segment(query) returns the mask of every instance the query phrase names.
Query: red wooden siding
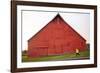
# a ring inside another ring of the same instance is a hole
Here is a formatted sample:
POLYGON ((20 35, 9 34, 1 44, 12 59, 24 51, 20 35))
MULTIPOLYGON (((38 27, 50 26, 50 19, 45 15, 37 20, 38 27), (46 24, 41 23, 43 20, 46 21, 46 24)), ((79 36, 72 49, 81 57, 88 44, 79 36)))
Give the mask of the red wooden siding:
POLYGON ((81 36, 71 27, 63 20, 59 14, 50 22, 42 29, 35 35, 33 37, 28 40, 28 56, 31 57, 37 57, 51 55, 59 55, 67 53, 74 53, 76 48, 77 48, 81 51, 85 50, 86 48, 86 40, 81 36))

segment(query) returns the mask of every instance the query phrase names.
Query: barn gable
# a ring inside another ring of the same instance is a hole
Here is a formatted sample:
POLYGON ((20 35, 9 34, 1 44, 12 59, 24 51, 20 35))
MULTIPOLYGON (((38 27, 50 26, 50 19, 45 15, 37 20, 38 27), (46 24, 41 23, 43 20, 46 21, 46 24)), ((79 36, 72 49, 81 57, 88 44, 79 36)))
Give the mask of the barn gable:
MULTIPOLYGON (((64 22, 65 27, 67 26, 74 32, 82 39, 85 41, 86 41, 81 35, 68 24, 60 15, 61 14, 57 14, 50 22, 47 22, 49 23, 40 30, 33 36, 28 40, 29 42, 32 38, 33 39, 40 33, 42 33, 40 32, 46 29, 44 28, 47 28, 49 24, 53 22, 57 22, 59 24, 60 21, 64 22)), ((54 25, 54 24, 53 23, 53 25, 54 25)), ((52 29, 52 28, 51 27, 51 29, 52 29)), ((66 30, 67 29, 65 29, 65 30, 66 30)))

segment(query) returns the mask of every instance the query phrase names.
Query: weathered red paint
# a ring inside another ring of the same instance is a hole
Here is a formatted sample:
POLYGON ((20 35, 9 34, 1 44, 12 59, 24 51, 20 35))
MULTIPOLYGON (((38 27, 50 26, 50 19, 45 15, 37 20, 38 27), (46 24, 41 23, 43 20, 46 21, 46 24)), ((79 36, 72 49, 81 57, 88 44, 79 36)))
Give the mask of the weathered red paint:
POLYGON ((35 35, 31 38, 28 41, 28 56, 31 57, 38 57, 52 55, 59 55, 67 53, 74 53, 76 48, 77 48, 81 51, 85 50, 86 48, 86 40, 76 32, 73 28, 69 26, 69 24, 65 22, 59 14, 51 21, 41 30, 35 35))

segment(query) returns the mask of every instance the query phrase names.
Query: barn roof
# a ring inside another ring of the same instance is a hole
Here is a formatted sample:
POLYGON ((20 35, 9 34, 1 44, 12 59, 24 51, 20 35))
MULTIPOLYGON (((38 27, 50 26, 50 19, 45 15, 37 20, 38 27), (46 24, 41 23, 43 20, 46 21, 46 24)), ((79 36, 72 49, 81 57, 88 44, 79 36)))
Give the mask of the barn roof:
POLYGON ((29 41, 33 38, 38 34, 49 25, 50 22, 52 22, 54 19, 59 18, 65 23, 67 24, 69 28, 70 28, 81 38, 85 41, 87 41, 74 29, 63 19, 59 13, 58 14, 49 22, 48 23, 46 26, 45 26, 34 35, 27 41, 29 41))

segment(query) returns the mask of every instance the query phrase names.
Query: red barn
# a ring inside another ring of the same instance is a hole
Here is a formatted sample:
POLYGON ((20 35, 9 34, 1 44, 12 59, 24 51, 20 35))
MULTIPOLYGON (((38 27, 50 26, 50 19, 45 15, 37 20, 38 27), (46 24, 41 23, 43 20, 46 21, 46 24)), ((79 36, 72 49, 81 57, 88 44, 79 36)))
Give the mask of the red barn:
POLYGON ((28 40, 28 56, 31 57, 38 57, 52 55, 60 55, 70 53, 74 53, 77 47, 80 51, 82 51, 86 49, 86 40, 70 26, 69 25, 69 24, 64 21, 62 17, 59 14, 51 21, 43 28, 36 34, 33 37, 28 40))

